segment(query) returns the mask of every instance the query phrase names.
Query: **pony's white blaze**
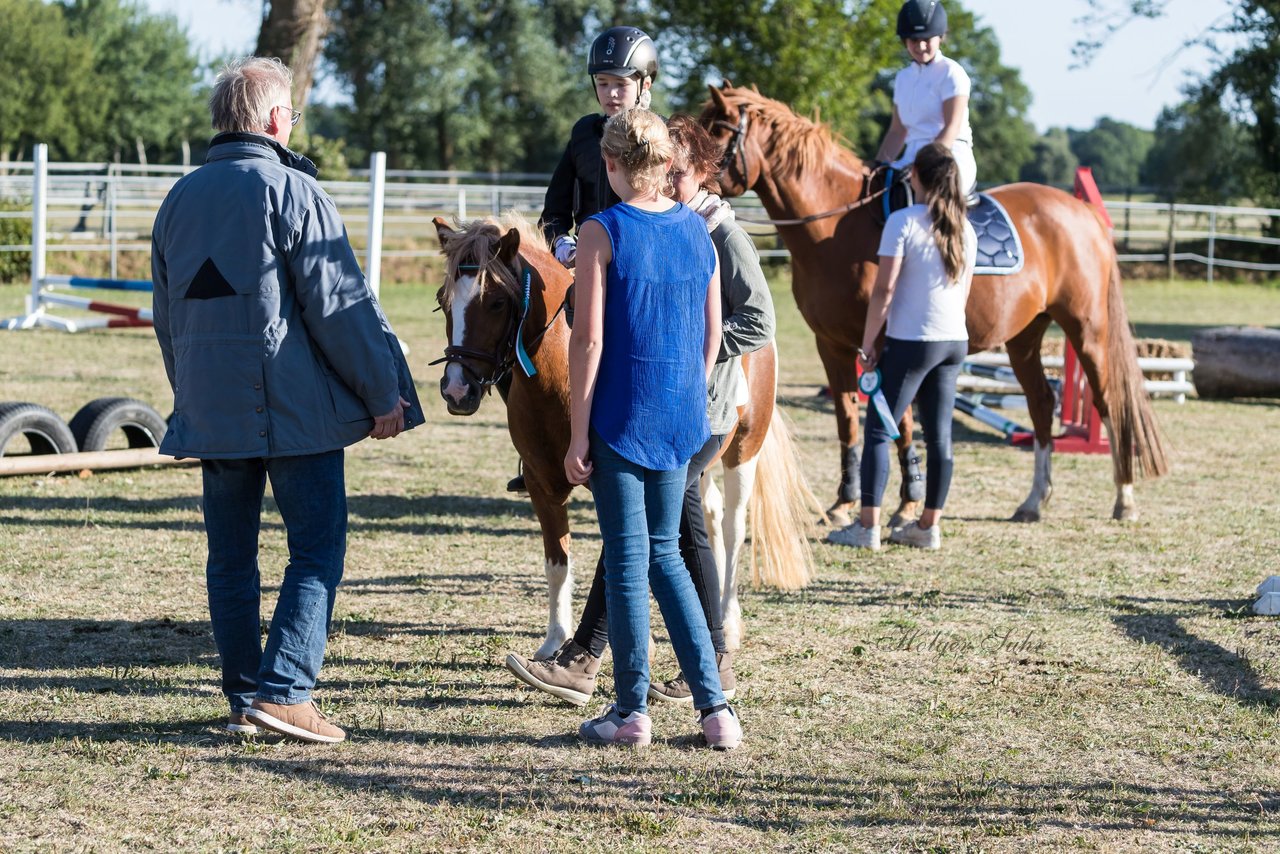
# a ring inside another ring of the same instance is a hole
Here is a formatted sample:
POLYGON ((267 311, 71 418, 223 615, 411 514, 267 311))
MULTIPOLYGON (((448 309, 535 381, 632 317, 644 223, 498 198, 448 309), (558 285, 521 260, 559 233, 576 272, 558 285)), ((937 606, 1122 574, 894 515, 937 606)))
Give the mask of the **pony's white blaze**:
MULTIPOLYGON (((452 334, 450 345, 461 346, 465 340, 466 328, 465 314, 467 309, 477 296, 477 277, 473 275, 465 275, 457 278, 450 307, 452 323, 452 334)), ((455 362, 451 362, 446 365, 445 371, 446 385, 443 393, 456 402, 461 401, 468 391, 466 380, 461 365, 455 362)))

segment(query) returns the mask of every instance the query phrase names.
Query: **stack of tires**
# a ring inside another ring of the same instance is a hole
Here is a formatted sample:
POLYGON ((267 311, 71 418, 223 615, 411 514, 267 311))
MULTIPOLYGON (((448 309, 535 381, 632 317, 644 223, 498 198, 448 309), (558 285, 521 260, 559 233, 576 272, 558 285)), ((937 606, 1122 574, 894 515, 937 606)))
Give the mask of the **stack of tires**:
POLYGON ((33 455, 101 451, 107 448, 117 432, 122 432, 129 449, 158 447, 166 431, 166 420, 152 407, 135 399, 120 397, 105 397, 94 400, 82 407, 68 424, 49 408, 26 402, 0 402, 0 458, 7 453, 19 452, 20 443, 11 449, 10 443, 20 438, 25 438, 33 455))

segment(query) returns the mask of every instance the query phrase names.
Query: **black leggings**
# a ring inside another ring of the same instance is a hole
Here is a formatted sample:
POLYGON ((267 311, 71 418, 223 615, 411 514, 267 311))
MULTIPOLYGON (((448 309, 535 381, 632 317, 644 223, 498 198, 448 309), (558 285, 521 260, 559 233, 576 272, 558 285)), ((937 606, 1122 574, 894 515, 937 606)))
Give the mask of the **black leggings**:
MULTIPOLYGON (((944 507, 953 471, 952 422, 957 377, 968 350, 968 341, 911 341, 887 338, 879 365, 884 396, 896 422, 900 421, 913 399, 917 400, 921 425, 926 437, 926 508, 940 510, 944 507)), ((891 433, 888 426, 884 425, 874 405, 867 405, 864 454, 861 463, 862 505, 869 507, 880 507, 889 474, 891 433)))
MULTIPOLYGON (((712 435, 689 462, 680 524, 679 549, 696 591, 717 653, 726 652, 720 601, 719 577, 715 557, 711 549, 703 512, 700 487, 700 477, 724 443, 725 435, 712 435)), ((604 565, 602 556, 598 562, 580 622, 573 640, 596 657, 601 657, 608 644, 608 618, 605 598, 604 565)))

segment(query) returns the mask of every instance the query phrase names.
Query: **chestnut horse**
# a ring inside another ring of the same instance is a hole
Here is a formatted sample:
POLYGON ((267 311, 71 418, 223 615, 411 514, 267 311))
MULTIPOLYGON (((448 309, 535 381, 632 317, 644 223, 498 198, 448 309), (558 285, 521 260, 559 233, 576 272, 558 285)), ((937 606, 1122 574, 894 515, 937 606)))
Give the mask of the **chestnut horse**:
MULTIPOLYGON (((1112 517, 1126 520, 1137 516, 1133 495, 1134 475, 1159 476, 1168 471, 1163 441, 1143 382, 1121 292, 1116 254, 1109 232, 1093 208, 1054 188, 1021 182, 992 190, 1018 228, 1025 255, 1024 269, 1013 275, 975 276, 966 309, 971 353, 1005 343, 1012 368, 1024 390, 1036 437, 1033 489, 1012 517, 1016 521, 1038 521, 1051 495, 1052 424, 1055 400, 1041 363, 1040 342, 1051 321, 1059 324, 1078 354, 1111 441, 1116 498, 1112 517)), ((793 293, 803 316, 813 331, 835 403, 841 454, 842 486, 831 514, 841 522, 848 518, 859 498, 850 486, 857 482, 858 424, 855 353, 861 343, 867 309, 877 270, 881 227, 874 215, 883 176, 835 141, 827 127, 804 118, 753 89, 728 85, 713 88, 699 120, 727 148, 719 184, 727 197, 755 190, 791 254, 793 293)), ((912 440, 910 407, 901 426, 900 457, 912 440)), ((917 507, 905 495, 896 517, 915 518, 917 507)))
MULTIPOLYGON (((476 413, 484 395, 510 371, 510 387, 505 396, 509 433, 523 463, 528 492, 542 530, 546 575, 549 587, 549 619, 546 637, 534 658, 551 657, 571 634, 572 569, 567 504, 573 486, 566 481, 563 462, 569 443, 568 346, 570 332, 562 311, 572 274, 554 259, 541 236, 523 218, 514 215, 470 223, 459 232, 439 217, 434 221, 446 260, 445 282, 436 297, 446 316, 445 370, 439 385, 449 413, 464 416, 476 413), (536 372, 529 377, 516 361, 519 342, 536 372), (524 306, 526 281, 529 303, 524 306)), ((814 499, 799 472, 799 463, 786 426, 774 407, 776 384, 776 349, 772 344, 743 358, 749 401, 739 408, 739 425, 724 447, 724 500, 709 478, 704 479, 704 502, 718 559, 726 640, 735 649, 742 635, 737 597, 737 571, 745 538, 748 504, 753 518, 754 582, 782 589, 805 587, 813 572, 813 558, 805 533, 814 499)))

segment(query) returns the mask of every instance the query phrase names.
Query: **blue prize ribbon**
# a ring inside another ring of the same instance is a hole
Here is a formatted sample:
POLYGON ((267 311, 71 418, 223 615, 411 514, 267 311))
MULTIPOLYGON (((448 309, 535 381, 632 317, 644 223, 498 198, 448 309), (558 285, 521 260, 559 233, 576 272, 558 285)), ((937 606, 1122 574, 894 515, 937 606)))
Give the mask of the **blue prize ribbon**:
POLYGON ((521 317, 517 329, 515 351, 517 361, 527 377, 531 378, 537 375, 537 370, 525 348, 523 338, 524 323, 529 309, 531 294, 531 283, 532 273, 531 268, 525 267, 523 274, 523 291, 521 317))
POLYGON ((882 383, 880 373, 877 368, 870 371, 864 371, 858 381, 859 389, 870 398, 870 400, 894 440, 900 438, 900 433, 889 406, 881 388, 882 383))

